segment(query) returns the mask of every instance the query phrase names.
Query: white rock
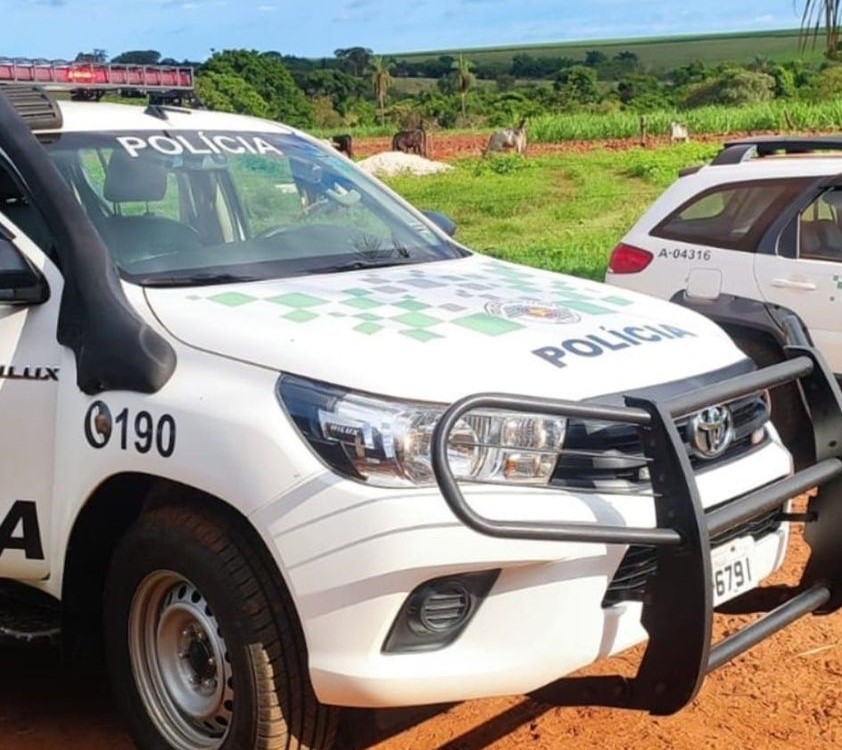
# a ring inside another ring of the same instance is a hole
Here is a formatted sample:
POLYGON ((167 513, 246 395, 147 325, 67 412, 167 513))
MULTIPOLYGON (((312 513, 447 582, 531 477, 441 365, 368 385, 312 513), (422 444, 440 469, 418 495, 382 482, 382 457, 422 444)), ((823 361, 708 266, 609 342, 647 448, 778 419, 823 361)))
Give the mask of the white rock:
POLYGON ((427 159, 417 155, 394 151, 390 151, 374 155, 358 162, 357 166, 371 174, 387 176, 405 173, 416 175, 424 175, 453 170, 451 165, 427 159))

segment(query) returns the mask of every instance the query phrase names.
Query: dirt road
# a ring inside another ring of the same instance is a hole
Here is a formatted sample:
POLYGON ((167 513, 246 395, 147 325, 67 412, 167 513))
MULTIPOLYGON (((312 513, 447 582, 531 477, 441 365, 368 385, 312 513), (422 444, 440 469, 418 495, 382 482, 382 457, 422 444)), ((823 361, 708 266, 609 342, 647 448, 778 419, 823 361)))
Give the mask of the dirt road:
MULTIPOLYGON (((488 136, 481 134, 461 133, 457 134, 432 132, 428 134, 428 157, 435 160, 446 161, 480 155, 488 140, 488 136)), ((596 140, 571 140, 558 143, 529 143, 527 150, 528 155, 580 152, 584 152, 596 149, 625 150, 641 146, 639 137, 596 140)), ((391 139, 386 137, 355 138, 353 145, 355 158, 362 158, 390 150, 391 146, 391 139)), ((708 134, 694 135, 694 141, 720 144, 727 139, 735 139, 742 136, 734 134, 727 136, 708 134)), ((669 144, 669 139, 665 136, 652 136, 647 139, 647 147, 665 146, 669 144)), ((760 132, 742 135, 760 135, 760 132)))
MULTIPOLYGON (((564 709, 544 707, 522 697, 474 701, 439 710, 348 713, 342 726, 343 750, 524 750, 730 750, 735 747, 756 750, 836 750, 842 746, 842 614, 803 620, 710 677, 696 703, 675 717, 654 719, 648 715, 603 709, 564 709)), ((0 649, 0 750, 129 750, 133 747, 114 712, 106 686, 100 680, 82 680, 61 663, 57 652, 48 650, 0 649)), ((797 539, 777 583, 792 581, 806 556, 806 546, 797 539)), ((633 652, 600 668, 602 674, 617 668, 628 672, 640 653, 633 652)), ((746 618, 717 615, 717 631, 720 636, 746 618)))

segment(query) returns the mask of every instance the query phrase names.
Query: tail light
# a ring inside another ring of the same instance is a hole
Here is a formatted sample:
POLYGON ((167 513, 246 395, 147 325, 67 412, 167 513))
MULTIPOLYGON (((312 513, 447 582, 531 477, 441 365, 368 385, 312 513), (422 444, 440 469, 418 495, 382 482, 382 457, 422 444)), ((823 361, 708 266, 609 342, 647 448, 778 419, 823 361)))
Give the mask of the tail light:
POLYGON ((650 263, 654 257, 651 252, 621 242, 613 251, 610 258, 608 268, 610 272, 621 274, 628 274, 637 273, 645 269, 650 263))

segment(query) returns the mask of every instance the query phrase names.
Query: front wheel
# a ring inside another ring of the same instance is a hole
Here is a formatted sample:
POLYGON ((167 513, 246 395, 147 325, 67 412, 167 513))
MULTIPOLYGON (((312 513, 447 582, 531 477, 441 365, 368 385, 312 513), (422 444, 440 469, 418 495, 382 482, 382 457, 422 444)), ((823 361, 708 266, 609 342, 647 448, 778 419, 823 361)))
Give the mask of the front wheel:
POLYGON ((107 659, 116 696, 139 750, 327 750, 334 742, 337 710, 318 703, 307 676, 306 647, 288 593, 236 522, 185 507, 164 507, 145 512, 118 545, 107 576, 104 607, 107 659))

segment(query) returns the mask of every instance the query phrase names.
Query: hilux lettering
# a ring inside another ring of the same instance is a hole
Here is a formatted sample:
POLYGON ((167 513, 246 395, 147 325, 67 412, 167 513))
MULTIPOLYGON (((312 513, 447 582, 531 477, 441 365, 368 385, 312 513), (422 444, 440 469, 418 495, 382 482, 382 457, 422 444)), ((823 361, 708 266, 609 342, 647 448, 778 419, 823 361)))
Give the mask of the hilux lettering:
POLYGON ((564 360, 568 354, 588 358, 598 357, 609 351, 617 351, 644 344, 696 336, 692 332, 667 324, 628 326, 618 330, 602 328, 600 334, 591 334, 578 338, 566 339, 557 346, 548 346, 535 349, 532 353, 559 368, 564 368, 567 364, 564 360))
POLYGON ((58 381, 59 367, 35 367, 25 366, 22 368, 13 366, 0 365, 0 379, 47 381, 58 381))
POLYGON ((16 500, 0 525, 0 558, 6 550, 20 550, 24 551, 26 558, 33 560, 44 560, 44 555, 35 502, 30 501, 16 500))

